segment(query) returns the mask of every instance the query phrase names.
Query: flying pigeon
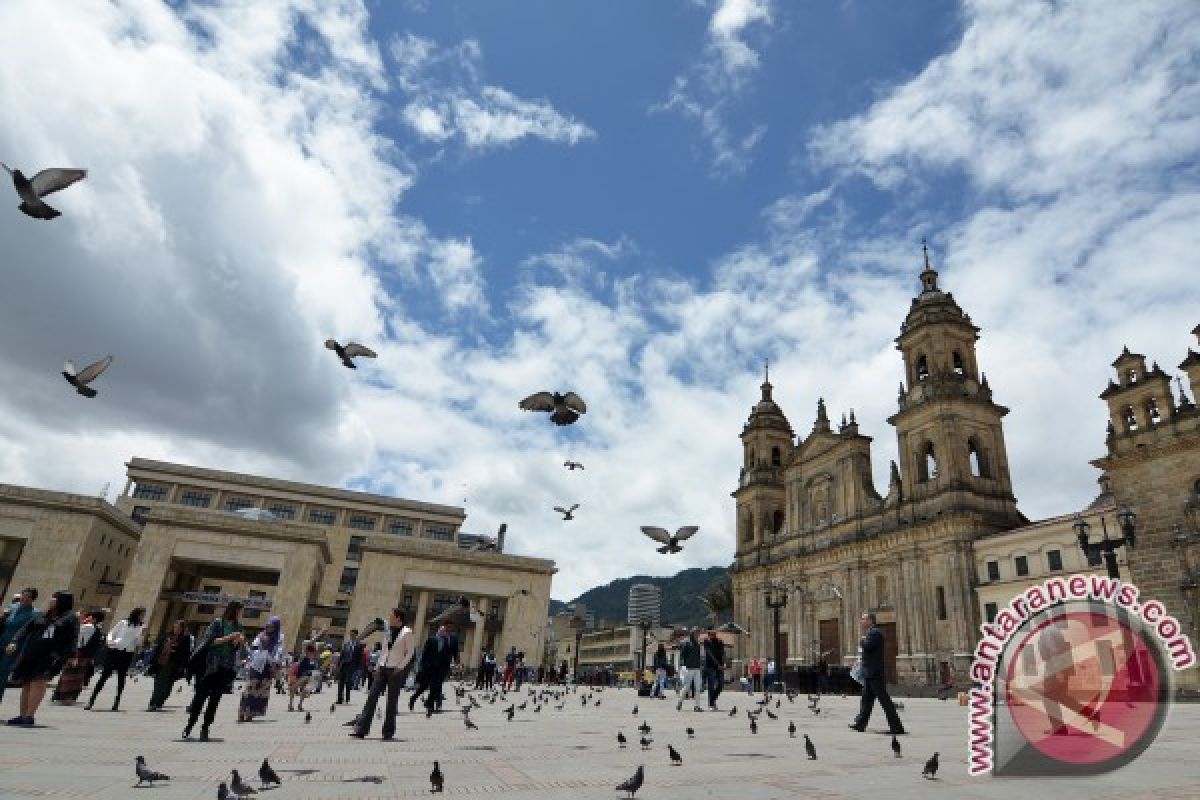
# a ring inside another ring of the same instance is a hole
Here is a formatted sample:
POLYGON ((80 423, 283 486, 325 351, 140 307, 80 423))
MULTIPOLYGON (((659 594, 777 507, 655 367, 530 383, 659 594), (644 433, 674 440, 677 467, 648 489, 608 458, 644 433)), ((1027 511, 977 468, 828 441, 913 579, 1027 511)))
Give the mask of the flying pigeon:
POLYGON ((77 371, 73 362, 69 360, 64 364, 62 374, 69 384, 75 387, 77 393, 88 398, 95 398, 98 391, 88 386, 108 368, 114 358, 110 355, 89 365, 81 370, 77 371))
POLYGON ((807 734, 804 734, 805 744, 805 749, 809 760, 817 760, 817 755, 815 746, 807 734))
POLYGON ((154 781, 169 781, 170 777, 162 773, 157 772, 147 767, 143 756, 138 755, 135 760, 135 771, 138 778, 138 787, 144 782, 150 783, 153 786, 154 781))
POLYGON ((668 752, 672 765, 682 765, 682 756, 674 749, 672 745, 668 744, 668 752))
POLYGON ((796 727, 793 721, 789 721, 788 732, 790 738, 794 738, 796 731, 796 727))
POLYGON ((573 512, 579 508, 579 504, 576 503, 567 510, 560 506, 555 506, 554 510, 564 515, 563 517, 563 521, 569 521, 574 519, 573 512))
POLYGON ((652 729, 645 720, 638 728, 641 733, 645 734, 649 734, 652 730, 652 729))
POLYGON ((276 773, 269 764, 268 760, 264 758, 263 762, 258 771, 262 787, 265 788, 271 784, 281 785, 281 781, 276 773))
POLYGON ((551 412, 551 421, 560 426, 568 425, 575 422, 582 414, 586 413, 586 404, 576 393, 568 391, 565 395, 555 392, 542 391, 532 394, 518 403, 520 410, 551 412))
POLYGON ((679 546, 679 542, 688 539, 698 531, 698 526, 688 526, 680 527, 673 537, 662 527, 648 526, 642 526, 641 531, 650 538, 662 544, 661 548, 656 548, 658 552, 663 554, 679 552, 683 549, 679 546))
POLYGON ((651 745, 653 740, 643 736, 640 739, 641 750, 649 750, 651 745))
POLYGON ((644 781, 644 770, 643 766, 639 766, 632 777, 615 787, 616 791, 624 791, 629 793, 628 797, 633 798, 636 793, 641 787, 644 781))
POLYGON ((901 746, 895 735, 892 735, 891 748, 896 758, 901 758, 902 756, 901 746))
POLYGON ((922 773, 922 777, 926 777, 931 779, 935 778, 939 765, 938 759, 939 755, 936 751, 931 758, 926 763, 922 773))
POLYGON ((433 769, 429 777, 431 785, 431 793, 438 793, 443 792, 444 784, 444 777, 442 773, 438 762, 434 761, 433 769))
POLYGON ((356 357, 363 357, 374 358, 378 355, 369 348, 355 342, 348 342, 344 347, 332 338, 325 341, 325 347, 335 352, 341 360, 343 365, 348 368, 355 369, 356 365, 352 359, 356 357))
POLYGON ((18 207, 24 214, 37 219, 49 220, 62 215, 59 211, 44 202, 42 197, 61 190, 86 177, 87 171, 82 169, 52 168, 40 171, 31 179, 27 179, 19 169, 15 170, 0 162, 0 166, 10 174, 16 191, 22 202, 18 207))
POLYGON ((569 460, 564 462, 564 467, 571 471, 578 469, 583 470, 584 466, 582 463, 574 461, 569 460))
POLYGON ((626 745, 627 740, 623 733, 619 731, 617 735, 617 741, 620 749, 624 749, 626 745))
POLYGON ((231 773, 230 789, 237 797, 242 797, 257 793, 257 790, 245 784, 242 780, 237 770, 233 769, 231 773))

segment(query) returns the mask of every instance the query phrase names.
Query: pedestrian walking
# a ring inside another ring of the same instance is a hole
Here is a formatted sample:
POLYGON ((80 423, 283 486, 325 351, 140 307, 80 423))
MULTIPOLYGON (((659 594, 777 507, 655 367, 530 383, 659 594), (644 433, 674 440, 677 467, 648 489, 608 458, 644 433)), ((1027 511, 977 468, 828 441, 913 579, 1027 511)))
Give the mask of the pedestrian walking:
POLYGON ((668 674, 669 660, 664 643, 659 642, 653 658, 653 666, 655 670, 655 683, 652 697, 663 698, 668 674))
POLYGON ((457 620, 456 616, 449 616, 439 629, 439 647, 437 664, 430 683, 429 692, 426 700, 427 718, 432 716, 435 711, 440 712, 444 701, 443 685, 446 679, 450 676, 453 666, 460 662, 459 649, 459 642, 456 632, 457 620))
POLYGON ((422 646, 417 662, 417 670, 413 690, 408 703, 410 712, 415 710, 415 702, 429 689, 433 682, 435 673, 440 667, 440 654, 442 643, 440 635, 443 631, 440 627, 435 627, 431 624, 429 634, 422 646))
POLYGON ((816 691, 817 695, 829 692, 829 665, 827 660, 825 654, 821 654, 817 663, 816 680, 817 680, 816 691))
POLYGON ((343 644, 339 653, 337 672, 338 691, 336 704, 349 704, 350 692, 354 687, 355 675, 362 665, 366 645, 359 639, 359 631, 352 628, 349 632, 349 637, 343 644))
POLYGON ((200 734, 200 741, 208 741, 209 732, 222 696, 230 690, 236 677, 236 664, 237 656, 245 641, 240 620, 243 604, 238 601, 230 601, 221 617, 211 622, 197 650, 189 661, 189 672, 193 672, 197 678, 193 698, 188 708, 189 718, 182 737, 189 738, 196 722, 203 710, 204 718, 200 734))
POLYGON ((494 688, 494 684, 497 667, 497 661, 495 653, 489 649, 485 653, 483 659, 483 673, 484 679, 483 688, 490 690, 494 688))
POLYGON ((393 608, 389 616, 387 648, 381 652, 375 674, 370 686, 367 697, 351 736, 362 739, 369 733, 380 695, 387 692, 382 729, 382 738, 389 741, 394 737, 396 716, 400 692, 404 687, 413 662, 415 646, 411 629, 405 625, 405 612, 399 608, 393 608))
POLYGON ((704 686, 703 674, 704 654, 700 645, 696 628, 689 632, 689 638, 683 642, 680 648, 680 671, 684 698, 690 697, 693 701, 695 710, 700 711, 700 696, 704 686))
POLYGON ((276 672, 285 653, 281 630, 281 619, 277 616, 271 616, 264 628, 255 638, 250 659, 247 662, 242 696, 239 703, 238 722, 247 722, 266 713, 276 672))
POLYGON ((102 610, 97 610, 82 618, 76 652, 67 659, 57 681, 52 701, 64 705, 74 705, 90 674, 95 657, 100 651, 105 638, 104 621, 107 614, 102 610))
POLYGON ((9 682, 9 676, 19 652, 8 654, 7 645, 12 642, 16 634, 37 614, 34 605, 38 595, 37 589, 31 587, 25 589, 15 596, 12 603, 4 612, 3 623, 0 627, 0 699, 2 699, 9 682))
POLYGON ((515 646, 511 646, 509 653, 505 657, 505 665, 502 677, 502 688, 507 692, 511 687, 518 660, 518 654, 515 646))
POLYGON ((312 685, 314 678, 319 681, 320 677, 319 661, 316 652, 316 646, 310 642, 305 647, 301 657, 292 664, 289 671, 289 701, 288 712, 294 711, 294 699, 299 696, 299 711, 303 711, 303 701, 312 694, 312 685))
POLYGON ((864 634, 860 641, 861 658, 862 690, 859 713, 849 727, 860 732, 864 731, 871 715, 877 697, 889 724, 889 732, 894 735, 904 734, 905 730, 887 690, 884 662, 884 634, 877 624, 876 615, 872 612, 864 612, 860 619, 860 626, 864 634))
POLYGON ((115 672, 117 677, 117 689, 112 706, 112 711, 118 711, 121 696, 125 687, 126 677, 133 660, 141 651, 145 628, 144 619, 146 609, 139 607, 133 609, 127 618, 116 623, 106 636, 106 646, 101 655, 102 661, 102 670, 85 709, 90 711, 109 677, 115 672))
POLYGON ((714 628, 708 627, 707 636, 703 643, 704 661, 704 681, 708 691, 708 707, 712 712, 717 710, 716 701, 720 694, 723 687, 724 679, 725 660, 724 643, 717 635, 714 628))
POLYGON ((6 654, 17 656, 10 675, 21 688, 19 715, 7 721, 9 725, 30 727, 34 725, 36 713, 44 697, 48 681, 58 675, 67 659, 77 648, 79 621, 73 609, 73 597, 69 592, 60 591, 54 593, 45 610, 33 616, 14 636, 5 649, 6 654))
POLYGON ((146 711, 155 712, 160 711, 170 695, 175 683, 185 674, 186 668, 194 646, 194 639, 188 630, 185 620, 177 620, 166 635, 161 638, 152 652, 150 663, 147 669, 147 675, 152 675, 154 679, 153 689, 146 711))

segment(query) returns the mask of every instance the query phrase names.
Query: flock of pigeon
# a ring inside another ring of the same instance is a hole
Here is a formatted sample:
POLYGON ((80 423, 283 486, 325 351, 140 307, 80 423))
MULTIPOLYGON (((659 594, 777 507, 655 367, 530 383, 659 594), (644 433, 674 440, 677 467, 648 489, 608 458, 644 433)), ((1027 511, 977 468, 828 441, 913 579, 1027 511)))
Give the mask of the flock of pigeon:
MULTIPOLYGON (((540 714, 545 710, 564 711, 571 696, 577 697, 583 709, 601 707, 605 688, 572 687, 560 688, 529 688, 519 705, 502 687, 475 693, 460 683, 454 687, 454 698, 467 732, 480 730, 470 714, 486 705, 509 704, 499 711, 508 723, 513 722, 518 713, 540 714)), ((230 780, 218 785, 217 800, 239 800, 269 788, 282 786, 282 781, 265 757, 258 770, 260 785, 259 790, 245 783, 237 769, 231 771, 230 780)), ((783 696, 791 704, 795 703, 797 693, 789 691, 781 695, 766 694, 754 702, 758 709, 745 711, 751 734, 758 735, 760 718, 765 715, 769 721, 780 721, 783 696)), ((148 767, 140 754, 135 760, 136 787, 170 780, 169 776, 148 767)), ((652 728, 635 702, 631 715, 643 718, 637 728, 641 752, 653 751, 652 728)), ((645 782, 645 765, 639 765, 633 775, 615 787, 617 791, 626 792, 628 798, 634 798, 645 782)), ((431 793, 444 792, 445 776, 436 759, 429 777, 431 793)), ((935 753, 924 763, 922 778, 935 780, 939 766, 939 753, 935 753)), ((667 759, 670 766, 682 766, 683 755, 673 744, 667 743, 667 759)), ((803 733, 804 749, 808 760, 818 760, 817 748, 808 733, 803 733)), ((821 713, 821 695, 808 695, 808 710, 817 718, 821 713)), ((348 782, 384 782, 382 775, 344 779, 348 782)), ((895 758, 902 758, 902 747, 894 734, 891 738, 891 749, 895 758)), ((629 740, 621 729, 616 734, 617 749, 625 750, 629 740)), ((786 731, 789 738, 795 739, 798 731, 794 719, 787 722, 786 731)), ((687 740, 694 740, 697 734, 694 727, 688 726, 682 730, 687 740)), ((727 719, 738 719, 739 713, 736 704, 727 713, 727 719)), ((685 711, 682 697, 675 705, 676 713, 685 711)), ((355 717, 343 725, 354 726, 360 721, 355 717)), ((311 712, 305 715, 305 724, 312 722, 311 712)), ((336 713, 336 705, 331 705, 330 713, 336 713)), ((293 770, 308 774, 314 770, 293 770)))
MULTIPOLYGON (((71 168, 51 168, 42 170, 28 179, 20 169, 13 169, 0 161, 0 166, 9 173, 21 202, 17 208, 34 219, 49 220, 61 216, 61 212, 46 203, 43 197, 66 188, 87 177, 87 170, 71 168)), ((587 405, 576 392, 541 391, 530 395, 518 403, 520 410, 548 413, 555 426, 571 425, 587 412, 587 405)), ((82 396, 91 399, 99 394, 92 385, 113 363, 111 353, 79 370, 71 359, 65 362, 62 372, 64 379, 82 396)), ((365 345, 351 341, 343 345, 333 338, 325 339, 324 346, 335 353, 344 367, 356 370, 355 358, 375 358, 378 354, 365 345)), ((680 542, 692 536, 698 529, 694 526, 681 527, 673 537, 659 527, 645 526, 641 529, 647 536, 663 545, 657 551, 664 554, 681 552, 680 542)), ((555 506, 554 510, 562 515, 563 521, 573 521, 579 502, 567 507, 555 506)), ((583 470, 584 464, 568 459, 563 466, 570 471, 583 470)))

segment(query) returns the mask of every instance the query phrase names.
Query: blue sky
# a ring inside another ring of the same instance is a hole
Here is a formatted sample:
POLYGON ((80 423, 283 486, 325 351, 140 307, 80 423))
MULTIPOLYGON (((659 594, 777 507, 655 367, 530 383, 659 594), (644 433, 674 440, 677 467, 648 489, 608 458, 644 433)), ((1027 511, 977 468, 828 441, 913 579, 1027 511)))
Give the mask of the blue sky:
POLYGON ((872 438, 875 487, 883 492, 898 443, 888 423, 903 368, 892 341, 915 292, 925 236, 943 283, 983 330, 977 353, 998 401, 1012 409, 1004 428, 1018 506, 1033 519, 1077 510, 1094 498, 1107 411, 1098 397, 1124 344, 1173 371, 1188 351, 1200 301, 1195 254, 1200 251, 1200 7, 1188 0, 1116 4, 974 0, 917 3, 720 0, 603 3, 383 2, 292 0, 268 3, 80 0, 67 6, 17 0, 0 5, 0 92, 11 108, 0 131, 0 159, 31 172, 46 165, 87 167, 88 180, 54 197, 64 216, 49 223, 0 212, 7 268, 0 323, 0 481, 91 493, 122 484, 123 462, 135 455, 465 505, 469 532, 491 532, 506 521, 511 550, 557 560, 555 598, 632 573, 664 574, 731 561, 740 433, 769 356, 776 395, 798 436, 808 435, 821 396, 834 422, 851 409, 872 438), (578 390, 591 407, 579 424, 564 432, 516 408, 526 393, 551 388, 578 390), (72 394, 57 373, 66 357, 85 362, 114 354, 92 402, 72 394), (639 525, 701 525, 682 555, 662 558, 637 531, 639 525), (320 344, 328 337, 368 343, 380 356, 351 374, 320 344), (580 502, 575 522, 561 523, 551 507, 580 502), (583 460, 587 471, 567 473, 563 459, 583 460))

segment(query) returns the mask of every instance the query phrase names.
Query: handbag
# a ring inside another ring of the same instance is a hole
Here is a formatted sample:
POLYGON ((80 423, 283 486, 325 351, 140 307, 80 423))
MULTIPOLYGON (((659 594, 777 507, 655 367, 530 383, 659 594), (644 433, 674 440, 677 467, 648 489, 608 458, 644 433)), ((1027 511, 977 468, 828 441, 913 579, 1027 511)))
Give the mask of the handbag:
POLYGON ((865 668, 861 660, 855 663, 850 672, 850 677, 858 684, 865 686, 865 668))

